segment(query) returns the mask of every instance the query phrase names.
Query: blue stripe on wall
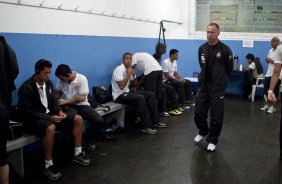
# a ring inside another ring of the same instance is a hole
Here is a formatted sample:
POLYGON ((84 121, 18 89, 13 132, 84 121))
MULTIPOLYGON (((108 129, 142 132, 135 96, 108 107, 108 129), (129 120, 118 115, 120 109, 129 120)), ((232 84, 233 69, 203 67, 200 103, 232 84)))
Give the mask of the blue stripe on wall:
MULTIPOLYGON (((68 35, 27 34, 21 33, 1 33, 5 37, 7 41, 15 51, 17 55, 20 71, 20 73, 16 81, 17 88, 34 73, 34 65, 36 61, 42 58, 47 59, 53 62, 53 72, 58 65, 64 63, 69 65, 74 70, 85 75, 88 78, 89 86, 100 85, 109 85, 113 69, 122 62, 122 54, 125 52, 147 52, 153 54, 158 39, 146 38, 110 37, 94 36, 68 35)), ((197 53, 198 47, 206 40, 167 40, 167 52, 163 57, 163 59, 167 58, 170 49, 175 48, 179 50, 178 73, 182 76, 192 76, 192 73, 200 70, 197 59, 197 53)), ((234 54, 239 56, 239 60, 240 64, 247 65, 245 58, 245 55, 250 52, 256 56, 261 58, 265 73, 267 68, 266 62, 263 61, 270 47, 270 42, 260 41, 255 41, 254 48, 242 48, 242 41, 222 41, 230 46, 234 54)), ((17 100, 17 95, 15 91, 13 94, 13 104, 15 104, 17 100)), ((51 79, 55 84, 57 80, 53 74, 51 79)))

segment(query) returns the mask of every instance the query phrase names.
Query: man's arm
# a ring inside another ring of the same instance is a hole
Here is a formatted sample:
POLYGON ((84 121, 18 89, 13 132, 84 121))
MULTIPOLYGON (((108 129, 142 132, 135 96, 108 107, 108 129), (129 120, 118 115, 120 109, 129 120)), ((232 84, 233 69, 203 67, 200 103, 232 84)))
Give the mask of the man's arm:
POLYGON ((268 92, 268 100, 272 103, 278 102, 277 101, 277 100, 274 93, 273 92, 274 89, 276 84, 279 79, 280 74, 281 70, 281 64, 279 63, 275 63, 275 65, 272 77, 271 78, 270 86, 268 92))
POLYGON ((86 94, 82 94, 84 95, 81 95, 74 97, 70 99, 59 99, 58 101, 59 105, 75 104, 82 102, 84 102, 86 98, 86 94))
POLYGON ((118 84, 120 89, 124 89, 126 86, 128 82, 128 80, 130 80, 132 75, 133 78, 135 75, 135 70, 132 68, 130 67, 126 69, 126 75, 124 79, 120 81, 118 81, 118 84))

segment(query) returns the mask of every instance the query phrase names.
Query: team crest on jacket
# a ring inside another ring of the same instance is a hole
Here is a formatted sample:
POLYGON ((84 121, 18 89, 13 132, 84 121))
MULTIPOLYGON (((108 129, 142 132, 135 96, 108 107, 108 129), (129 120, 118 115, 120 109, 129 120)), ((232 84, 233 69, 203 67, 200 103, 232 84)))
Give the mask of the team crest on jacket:
POLYGON ((221 52, 219 50, 216 55, 217 58, 220 58, 221 56, 221 52))

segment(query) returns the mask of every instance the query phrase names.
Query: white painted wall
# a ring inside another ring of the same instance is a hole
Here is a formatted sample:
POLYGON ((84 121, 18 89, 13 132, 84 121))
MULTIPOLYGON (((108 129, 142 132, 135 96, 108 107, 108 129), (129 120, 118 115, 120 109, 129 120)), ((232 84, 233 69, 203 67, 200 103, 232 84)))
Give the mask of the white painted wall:
MULTIPOLYGON (((0 32, 26 33, 53 34, 80 35, 110 36, 133 37, 144 37, 153 38, 158 37, 159 26, 158 22, 162 20, 169 20, 183 23, 184 24, 165 23, 166 33, 166 38, 187 38, 188 34, 187 26, 188 6, 189 0, 21 0, 19 5, 4 4, 0 2, 0 32), (91 10, 92 13, 114 16, 110 17, 83 13, 79 13, 79 11, 87 12, 91 10), (142 20, 154 21, 157 23, 146 22, 133 20, 142 18, 142 20), (39 8, 40 4, 44 7, 56 8, 54 9, 39 8), (66 11, 58 10, 60 6, 61 9, 74 10, 72 11, 66 11), (132 20, 118 18, 123 16, 132 20), (38 6, 34 7, 22 6, 27 5, 38 6)), ((18 3, 20 0, 3 0, 2 2, 18 3)))

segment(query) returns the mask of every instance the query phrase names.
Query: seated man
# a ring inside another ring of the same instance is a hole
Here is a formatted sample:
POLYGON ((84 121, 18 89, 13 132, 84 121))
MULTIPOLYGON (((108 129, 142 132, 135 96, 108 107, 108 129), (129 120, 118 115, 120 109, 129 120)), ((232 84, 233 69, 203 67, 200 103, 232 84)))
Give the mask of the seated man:
POLYGON ((103 120, 102 118, 90 105, 87 98, 89 91, 88 82, 87 78, 83 75, 71 70, 69 66, 64 64, 60 64, 56 69, 55 74, 60 80, 58 82, 56 87, 58 91, 62 92, 62 96, 58 103, 74 113, 80 115, 84 119, 88 121, 90 125, 90 127, 86 129, 85 135, 86 149, 95 150, 95 145, 91 141, 99 139, 100 135, 101 127, 103 120))
MULTIPOLYGON (((177 96, 176 92, 173 86, 163 83, 162 82, 163 97, 160 104, 158 104, 161 112, 167 112, 165 111, 167 108, 167 102, 170 102, 171 109, 169 112, 169 114, 174 115, 178 115, 182 114, 185 110, 179 107, 178 103, 177 96)), ((154 54, 153 55, 153 56, 158 62, 160 65, 161 55, 155 54, 154 54)), ((164 114, 165 116, 165 113, 164 114)))
POLYGON ((248 61, 249 66, 247 66, 243 67, 243 71, 251 72, 250 73, 250 78, 249 78, 245 80, 243 85, 244 93, 243 97, 248 97, 250 100, 251 96, 252 85, 256 83, 256 79, 259 77, 263 77, 263 69, 259 60, 259 58, 255 58, 253 54, 250 53, 246 55, 247 63, 248 61))
POLYGON ((135 77, 135 70, 131 68, 132 58, 132 53, 125 53, 123 56, 123 63, 114 69, 111 82, 112 86, 112 92, 113 98, 116 102, 133 106, 137 107, 137 113, 141 120, 142 132, 153 135, 157 134, 157 130, 152 128, 153 126, 156 127, 165 128, 166 124, 160 122, 156 101, 155 95, 153 92, 149 91, 136 90, 136 91, 129 90, 129 81, 135 77))
POLYGON ((191 82, 188 80, 182 79, 180 75, 177 72, 177 64, 178 54, 178 50, 174 49, 170 50, 169 58, 164 60, 162 64, 163 71, 164 75, 164 81, 165 83, 174 87, 178 95, 178 101, 180 105, 181 103, 181 108, 186 109, 188 109, 195 104, 192 103, 193 98, 192 95, 192 91, 191 82), (189 105, 187 107, 185 103, 189 105))
POLYGON ((63 112, 60 106, 56 103, 52 97, 54 91, 52 82, 49 80, 51 73, 52 62, 42 59, 35 64, 35 74, 29 79, 23 83, 19 90, 18 95, 19 99, 18 103, 18 107, 19 111, 22 116, 25 129, 30 133, 37 134, 43 137, 43 144, 45 159, 45 167, 46 169, 44 174, 51 180, 57 180, 61 179, 62 175, 55 167, 52 160, 52 153, 54 141, 54 137, 56 129, 64 130, 67 128, 72 127, 73 131, 74 144, 75 148, 73 161, 82 165, 90 165, 91 160, 86 157, 82 152, 82 148, 83 122, 81 116, 74 114, 70 112, 63 112))

